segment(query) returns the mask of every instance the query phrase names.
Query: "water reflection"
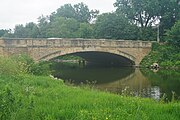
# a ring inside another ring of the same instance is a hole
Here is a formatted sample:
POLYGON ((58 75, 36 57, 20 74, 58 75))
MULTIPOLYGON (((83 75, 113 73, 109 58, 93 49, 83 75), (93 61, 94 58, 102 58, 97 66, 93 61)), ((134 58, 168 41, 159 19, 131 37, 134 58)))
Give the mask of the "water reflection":
POLYGON ((175 99, 176 99, 180 100, 180 74, 180 70, 164 70, 162 69, 155 73, 147 69, 143 69, 145 70, 142 70, 143 75, 146 76, 151 83, 152 86, 158 86, 160 89, 160 97, 162 98, 165 93, 165 95, 169 101, 170 100, 172 99, 172 93, 175 92, 175 97, 174 95, 175 99))
POLYGON ((152 86, 150 81, 143 75, 139 69, 134 69, 136 70, 127 77, 125 77, 113 82, 101 84, 98 84, 96 85, 98 89, 104 90, 105 89, 112 92, 122 94, 128 94, 136 96, 146 97, 150 97, 156 99, 160 99, 160 88, 157 86, 152 86))
POLYGON ((78 84, 83 83, 85 84, 87 81, 91 83, 92 82, 97 82, 95 83, 99 85, 102 84, 107 83, 111 83, 111 82, 120 80, 127 77, 135 71, 135 69, 129 68, 118 68, 100 67, 89 66, 81 67, 73 65, 71 65, 64 63, 57 63, 54 67, 55 73, 54 71, 54 76, 60 78, 64 79, 65 80, 73 81, 74 84, 78 84))
MULTIPOLYGON (((174 74, 164 74, 167 72, 161 72, 161 70, 155 73, 149 70, 142 70, 130 68, 116 68, 96 67, 88 66, 84 67, 80 67, 72 65, 66 64, 58 63, 53 66, 54 72, 54 76, 69 81, 71 81, 76 85, 84 83, 84 84, 89 83, 96 81, 96 84, 93 86, 98 89, 111 92, 119 94, 129 94, 134 96, 149 97, 158 100, 162 97, 165 92, 169 100, 171 99, 173 90, 176 94, 176 97, 180 95, 180 74, 172 75, 174 74)), ((177 97, 175 98, 178 99, 177 97)))

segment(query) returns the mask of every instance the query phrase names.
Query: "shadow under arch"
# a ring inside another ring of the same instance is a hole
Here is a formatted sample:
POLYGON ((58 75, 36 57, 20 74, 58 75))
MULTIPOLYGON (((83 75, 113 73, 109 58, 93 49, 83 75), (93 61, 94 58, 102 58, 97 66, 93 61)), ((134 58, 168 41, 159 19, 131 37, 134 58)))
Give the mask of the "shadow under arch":
POLYGON ((113 64, 123 66, 134 66, 135 64, 135 60, 137 59, 133 56, 127 53, 117 50, 107 50, 103 51, 99 50, 90 50, 86 51, 80 50, 76 51, 78 50, 71 50, 67 52, 61 51, 57 51, 42 57, 39 61, 41 60, 44 61, 48 61, 52 59, 56 58, 60 56, 67 55, 76 55, 81 57, 88 61, 88 62, 95 63, 111 64, 111 65, 113 64))

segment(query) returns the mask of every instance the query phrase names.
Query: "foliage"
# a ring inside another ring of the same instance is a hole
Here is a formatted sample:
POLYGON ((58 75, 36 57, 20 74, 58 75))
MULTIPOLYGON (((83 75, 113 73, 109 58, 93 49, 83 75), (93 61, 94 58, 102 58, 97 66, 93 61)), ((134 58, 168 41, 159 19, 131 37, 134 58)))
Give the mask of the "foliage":
MULTIPOLYGON (((176 21, 180 20, 180 13, 179 15, 180 7, 180 1, 178 0, 116 0, 114 6, 117 7, 116 12, 121 14, 122 12, 129 20, 129 21, 141 27, 141 29, 144 30, 144 28, 153 26, 157 23, 160 22, 160 34, 161 38, 165 37, 162 35, 164 34, 166 30, 170 29, 175 23, 176 21)), ((142 38, 145 39, 147 38, 142 38)), ((144 31, 140 31, 142 32, 144 31)))
MULTIPOLYGON (((20 24, 15 26, 14 33, 10 30, 0 30, 0 36, 4 37, 37 38, 47 38, 51 37, 56 38, 90 38, 116 39, 147 40, 156 40, 156 29, 152 28, 159 22, 160 37, 161 41, 165 41, 164 33, 172 27, 180 18, 180 13, 179 15, 180 7, 180 0, 117 0, 114 4, 116 11, 111 13, 104 13, 100 15, 98 10, 90 10, 87 5, 82 2, 74 5, 68 4, 63 5, 50 15, 46 16, 41 15, 38 19, 38 24, 31 22, 26 24, 25 26, 20 24)), ((170 37, 172 33, 168 32, 167 33, 170 37)), ((177 38, 180 35, 176 35, 177 38)))
POLYGON ((119 15, 115 13, 105 13, 99 16, 98 17, 96 21, 95 28, 94 27, 95 31, 95 35, 97 38, 101 38, 116 39, 137 39, 137 34, 136 36, 138 29, 136 26, 131 25, 128 21, 123 15, 119 15))
POLYGON ((81 37, 88 38, 92 38, 93 34, 93 29, 89 22, 93 19, 95 19, 99 12, 100 11, 94 10, 89 10, 88 6, 82 3, 78 3, 80 4, 76 4, 73 6, 70 4, 66 4, 57 9, 57 11, 52 13, 50 16, 43 16, 43 15, 38 18, 38 22, 40 23, 36 24, 31 22, 26 24, 25 26, 21 24, 20 25, 16 25, 14 31, 13 36, 8 35, 10 36, 8 37, 31 38, 40 38, 38 37, 45 38, 53 37, 62 38, 77 38, 81 37))
POLYGON ((160 10, 160 15, 161 15, 160 19, 160 23, 161 35, 163 35, 166 30, 170 29, 175 23, 176 22, 179 20, 180 20, 180 13, 179 15, 180 7, 180 1, 178 0, 161 0, 158 2, 160 2, 159 6, 160 10))
POLYGON ((9 31, 8 30, 0 29, 0 37, 1 37, 8 33, 9 31))
POLYGON ((0 60, 0 75, 6 75, 13 76, 21 73, 25 73, 23 72, 26 71, 23 66, 25 65, 23 64, 22 64, 19 62, 15 60, 4 57, 1 57, 0 60))
POLYGON ((143 27, 147 27, 152 25, 152 23, 154 23, 159 15, 159 4, 157 0, 116 0, 115 7, 117 7, 117 10, 115 11, 122 13, 128 17, 128 19, 130 19, 133 23, 137 23, 139 25, 143 28, 143 27))
POLYGON ((15 28, 14 37, 25 38, 32 38, 30 37, 35 38, 37 38, 39 34, 39 32, 38 28, 36 24, 32 22, 29 23, 27 23, 24 27, 21 23, 21 25, 16 25, 15 28))
POLYGON ((49 64, 48 64, 44 62, 34 63, 34 61, 32 59, 25 55, 20 55, 16 56, 13 56, 9 58, 7 57, 0 58, 0 75, 16 76, 21 74, 25 74, 42 75, 49 75, 50 73, 50 71, 49 64))
POLYGON ((152 51, 142 60, 141 65, 145 67, 150 67, 153 63, 157 63, 162 67, 179 67, 180 55, 180 50, 175 47, 171 45, 167 44, 163 45, 159 45, 158 43, 154 43, 152 49, 152 51))
POLYGON ((47 38, 48 37, 47 32, 48 34, 49 22, 49 18, 42 15, 42 17, 41 15, 38 19, 38 21, 39 35, 37 35, 41 38, 47 38))
POLYGON ((157 34, 155 29, 150 28, 152 27, 147 27, 145 28, 141 28, 138 33, 138 39, 142 40, 151 41, 155 41, 157 36, 156 34, 157 34))
POLYGON ((79 21, 78 23, 75 19, 71 18, 56 17, 54 21, 52 22, 51 23, 48 29, 48 37, 53 37, 66 38, 64 37, 69 38, 77 37, 75 36, 77 35, 76 32, 78 30, 79 26, 79 21))
POLYGON ((166 38, 169 43, 177 47, 179 47, 180 50, 180 20, 178 21, 177 21, 171 29, 172 30, 168 30, 166 33, 166 38))
POLYGON ((0 113, 0 119, 3 120, 7 119, 11 116, 8 115, 12 113, 15 111, 15 104, 14 106, 15 102, 15 98, 12 94, 12 93, 9 89, 8 87, 6 90, 0 92, 0 98, 1 96, 0 105, 1 103, 0 110, 1 110, 0 113))
POLYGON ((78 30, 78 34, 80 35, 77 35, 81 38, 93 38, 93 31, 94 33, 93 29, 93 25, 88 23, 80 23, 80 28, 78 30))
POLYGON ((72 5, 70 4, 66 4, 57 9, 57 11, 52 13, 50 17, 50 21, 53 21, 54 19, 54 17, 58 17, 71 18, 75 18, 75 11, 72 5))
POLYGON ((50 73, 50 63, 41 61, 38 63, 36 63, 32 64, 29 72, 34 75, 41 75, 45 76, 50 75, 51 71, 50 73))
POLYGON ((76 4, 74 5, 74 9, 76 14, 75 15, 76 17, 74 18, 80 22, 84 22, 87 23, 91 21, 92 19, 96 18, 96 17, 99 13, 99 11, 97 10, 92 10, 90 11, 88 7, 88 6, 81 2, 81 3, 76 4))
POLYGON ((99 12, 98 10, 89 10, 88 6, 81 2, 81 3, 76 4, 73 6, 70 4, 66 4, 57 9, 57 11, 51 14, 50 19, 52 22, 53 20, 53 18, 58 17, 72 18, 78 21, 78 22, 85 23, 83 22, 87 23, 89 22, 97 16, 99 12))

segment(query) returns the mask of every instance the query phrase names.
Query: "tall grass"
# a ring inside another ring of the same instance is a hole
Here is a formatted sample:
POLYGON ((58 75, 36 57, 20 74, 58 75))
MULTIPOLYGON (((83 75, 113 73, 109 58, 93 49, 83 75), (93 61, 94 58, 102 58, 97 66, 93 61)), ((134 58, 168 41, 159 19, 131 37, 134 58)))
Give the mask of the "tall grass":
POLYGON ((11 76, 16 75, 16 76, 20 74, 25 74, 42 75, 49 75, 50 73, 49 63, 45 62, 42 62, 42 61, 38 63, 35 63, 31 58, 26 55, 17 55, 19 56, 5 57, 0 57, 0 75, 4 75, 11 76))
POLYGON ((3 75, 1 74, 6 75, 16 75, 20 73, 24 72, 24 71, 19 63, 18 65, 17 62, 17 61, 12 59, 6 58, 2 58, 1 56, 0 61, 0 74, 3 75))

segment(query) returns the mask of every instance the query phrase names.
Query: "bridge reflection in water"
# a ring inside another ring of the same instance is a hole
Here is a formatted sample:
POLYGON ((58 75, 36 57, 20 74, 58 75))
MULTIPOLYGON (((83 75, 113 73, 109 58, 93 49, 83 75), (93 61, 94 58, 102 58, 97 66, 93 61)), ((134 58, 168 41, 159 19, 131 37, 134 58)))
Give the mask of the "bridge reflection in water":
POLYGON ((99 89, 103 90, 105 89, 114 93, 117 93, 131 95, 135 96, 148 97, 153 98, 159 100, 161 95, 160 92, 160 88, 157 86, 152 86, 150 81, 143 75, 139 69, 135 69, 135 71, 127 76, 128 77, 120 78, 120 79, 113 82, 101 84, 98 84, 96 87, 99 89))
POLYGON ((117 94, 121 94, 125 93, 129 95, 129 93, 133 93, 131 95, 135 96, 148 97, 153 98, 159 100, 160 98, 160 88, 157 86, 152 86, 150 81, 145 77, 143 75, 139 69, 137 69, 125 67, 118 68, 104 67, 85 66, 84 68, 79 68, 79 67, 63 65, 62 63, 57 63, 54 68, 55 71, 54 74, 55 77, 61 78, 76 85, 89 84, 93 84, 94 88, 96 88, 100 90, 112 92, 117 94))

